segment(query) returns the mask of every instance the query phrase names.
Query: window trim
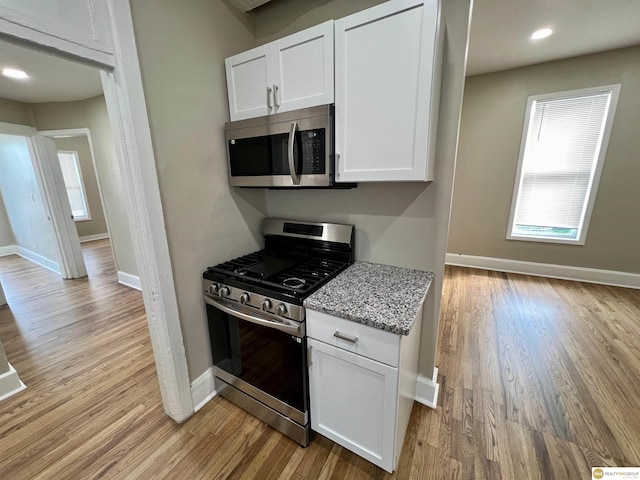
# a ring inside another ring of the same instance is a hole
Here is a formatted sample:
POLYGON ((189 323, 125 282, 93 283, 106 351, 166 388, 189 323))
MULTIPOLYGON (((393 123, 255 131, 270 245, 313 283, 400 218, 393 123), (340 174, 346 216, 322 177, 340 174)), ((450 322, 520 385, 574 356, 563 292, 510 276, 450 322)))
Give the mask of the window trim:
POLYGON ((520 148, 511 203, 506 240, 512 240, 573 245, 582 245, 586 244, 586 238, 596 198, 604 162, 606 156, 620 92, 622 84, 610 84, 601 86, 535 95, 528 96, 521 137, 520 148), (605 122, 601 147, 597 158, 592 180, 587 196, 583 220, 576 239, 569 239, 543 236, 537 237, 512 234, 518 201, 518 196, 522 180, 522 169, 528 130, 531 119, 533 101, 553 99, 557 100, 610 92, 611 94, 610 104, 605 122))
MULTIPOLYGON (((80 182, 81 192, 85 203, 87 215, 77 218, 74 216, 73 218, 75 222, 91 221, 92 219, 87 193, 84 181, 84 176, 82 172, 79 155, 77 151, 69 150, 57 150, 58 154, 62 153, 65 154, 72 155, 74 159, 78 171, 80 182)), ((66 189, 66 183, 65 185, 65 191, 66 189)))

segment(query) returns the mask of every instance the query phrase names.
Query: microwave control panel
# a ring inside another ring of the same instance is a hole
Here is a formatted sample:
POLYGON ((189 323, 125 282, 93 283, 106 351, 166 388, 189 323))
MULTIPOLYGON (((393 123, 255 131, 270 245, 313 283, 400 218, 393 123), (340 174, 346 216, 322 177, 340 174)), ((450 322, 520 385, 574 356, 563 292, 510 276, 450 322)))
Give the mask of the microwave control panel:
POLYGON ((300 133, 299 145, 301 146, 302 158, 302 174, 324 174, 326 169, 325 158, 325 129, 303 130, 300 133))

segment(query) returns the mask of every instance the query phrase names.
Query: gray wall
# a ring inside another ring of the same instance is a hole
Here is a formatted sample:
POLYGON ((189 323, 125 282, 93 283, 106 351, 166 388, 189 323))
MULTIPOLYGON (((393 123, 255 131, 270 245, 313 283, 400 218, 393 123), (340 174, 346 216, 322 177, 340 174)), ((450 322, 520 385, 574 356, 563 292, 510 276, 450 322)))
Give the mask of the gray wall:
POLYGON ((32 123, 29 114, 29 107, 25 104, 6 99, 0 98, 0 122, 13 123, 23 125, 32 125, 32 123))
POLYGON ((55 263, 59 262, 56 239, 51 221, 48 219, 35 174, 27 141, 24 137, 5 135, 0 135, 0 190, 9 220, 15 236, 16 244, 55 263))
POLYGON ((206 267, 259 248, 261 244, 260 225, 265 213, 264 190, 231 190, 228 185, 226 152, 223 136, 224 123, 229 120, 224 58, 255 46, 254 27, 251 15, 244 15, 223 1, 197 0, 178 2, 171 0, 133 0, 131 4, 156 161, 173 271, 190 378, 195 379, 212 366, 206 318, 201 291, 201 274, 206 267))
POLYGON ((452 253, 640 273, 640 256, 637 251, 640 240, 640 225, 634 213, 640 203, 640 165, 638 155, 640 151, 640 46, 467 78, 465 93, 448 251, 452 253), (622 87, 600 184, 585 246, 579 246, 506 240, 507 229, 520 145, 527 96, 608 84, 621 83, 622 87))
POLYGON ((387 0, 277 0, 254 10, 256 25, 255 29, 258 45, 264 44, 318 24, 331 19, 337 19, 382 3, 387 0))
POLYGON ((107 227, 97 182, 91 151, 88 140, 86 136, 77 136, 79 137, 57 138, 53 139, 58 150, 77 151, 83 182, 91 216, 90 220, 76 222, 75 226, 80 237, 107 233, 107 227))
POLYGON ((92 138, 96 164, 103 194, 104 210, 109 226, 112 247, 118 270, 133 275, 137 275, 137 269, 127 214, 127 207, 124 198, 120 169, 117 160, 105 103, 103 95, 82 101, 38 104, 31 105, 37 130, 53 130, 83 128, 89 128, 92 138))
POLYGON ((0 194, 0 247, 12 245, 15 245, 15 238, 6 210, 1 191, 0 194))
MULTIPOLYGON (((9 367, 8 361, 1 342, 0 343, 0 375, 9 372, 10 368, 9 367)), ((4 304, 3 303, 3 299, 4 297, 2 293, 2 288, 0 285, 0 305, 4 304)), ((1 391, 0 394, 2 393, 1 391)))
MULTIPOLYGON (((28 107, 22 103, 0 98, 0 122, 10 123, 24 125, 31 125, 28 113, 28 107)), ((4 246, 15 245, 16 242, 3 200, 0 191, 0 247, 4 246)))
MULTIPOLYGON (((358 259, 432 271, 436 273, 433 296, 425 307, 419 371, 430 379, 434 367, 453 178, 465 67, 470 1, 445 2, 443 8, 447 31, 440 116, 436 160, 435 181, 429 184, 419 183, 384 183, 362 184, 352 191, 267 191, 267 212, 269 216, 350 223, 356 226, 356 255, 358 259)), ((259 44, 332 18, 338 18, 353 11, 356 3, 363 8, 380 2, 349 2, 337 0, 306 2, 283 0, 258 9, 256 13, 256 28, 259 44), (309 11, 309 4, 317 5, 316 9, 309 11)))

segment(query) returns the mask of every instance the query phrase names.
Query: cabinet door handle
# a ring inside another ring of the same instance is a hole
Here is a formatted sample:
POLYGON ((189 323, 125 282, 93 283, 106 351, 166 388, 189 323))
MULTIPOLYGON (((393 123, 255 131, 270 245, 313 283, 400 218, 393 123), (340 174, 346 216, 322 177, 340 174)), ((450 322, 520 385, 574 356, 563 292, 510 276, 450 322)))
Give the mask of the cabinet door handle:
POLYGON ((271 103, 271 96, 272 88, 267 86, 267 103, 268 109, 270 112, 273 108, 272 104, 271 103))
POLYGON ((279 106, 278 99, 278 91, 279 87, 277 85, 273 85, 273 91, 274 105, 276 109, 278 109, 280 105, 279 106))
POLYGON ((337 330, 334 334, 334 338, 335 337, 353 344, 356 344, 358 341, 358 337, 346 335, 341 333, 337 330))
POLYGON ((308 346, 307 357, 307 367, 309 367, 313 364, 312 357, 312 345, 310 345, 308 346))
POLYGON ((335 177, 338 178, 340 177, 340 168, 339 170, 340 162, 340 155, 338 152, 336 155, 335 177))

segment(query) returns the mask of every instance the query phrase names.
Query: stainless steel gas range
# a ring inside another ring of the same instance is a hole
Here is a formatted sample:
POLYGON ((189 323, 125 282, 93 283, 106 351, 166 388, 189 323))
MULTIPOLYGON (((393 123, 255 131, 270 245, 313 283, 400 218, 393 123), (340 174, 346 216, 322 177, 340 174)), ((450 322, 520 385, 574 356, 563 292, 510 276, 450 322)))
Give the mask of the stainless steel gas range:
POLYGON ((322 285, 354 262, 354 227, 349 225, 295 221, 266 218, 263 223, 264 249, 208 268, 203 274, 204 300, 206 304, 217 393, 240 406, 304 446, 308 446, 310 433, 307 364, 307 344, 303 300, 322 285))

